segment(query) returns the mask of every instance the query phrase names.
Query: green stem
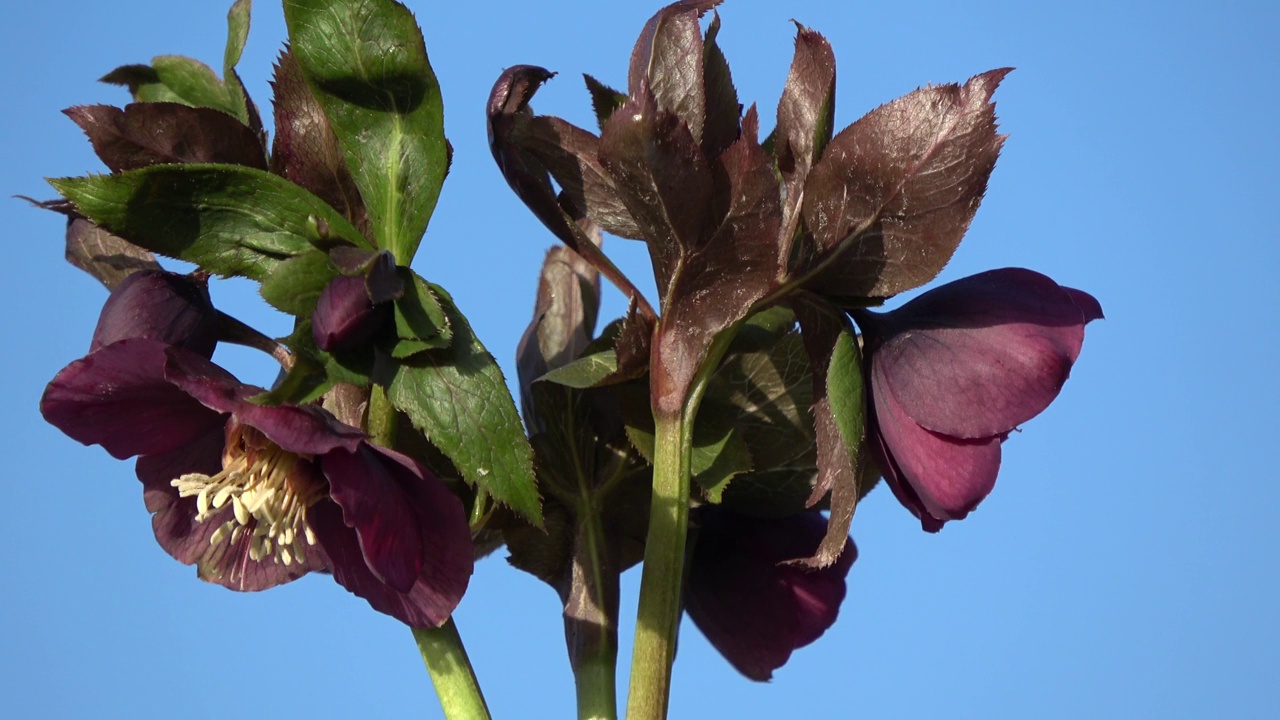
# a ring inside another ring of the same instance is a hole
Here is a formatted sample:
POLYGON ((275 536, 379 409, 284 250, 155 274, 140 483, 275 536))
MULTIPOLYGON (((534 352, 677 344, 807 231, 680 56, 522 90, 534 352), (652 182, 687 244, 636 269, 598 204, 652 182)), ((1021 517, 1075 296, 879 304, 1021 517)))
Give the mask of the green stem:
POLYGON ((666 717, 669 697, 670 678, 680 618, 683 567, 689 512, 691 432, 691 413, 683 413, 677 418, 656 418, 652 502, 643 567, 641 592, 631 669, 627 716, 631 720, 660 720, 666 717))
MULTIPOLYGON (((452 616, 440 628, 414 628, 413 633, 420 653, 430 675, 446 717, 452 720, 489 720, 489 711, 452 616)), ((396 438, 396 409, 387 396, 385 388, 375 385, 371 390, 365 427, 375 443, 393 449, 396 438)))
POLYGON ((453 720, 489 720, 490 714, 454 621, 451 617, 441 628, 414 628, 413 633, 426 667, 431 677, 446 718, 453 720))

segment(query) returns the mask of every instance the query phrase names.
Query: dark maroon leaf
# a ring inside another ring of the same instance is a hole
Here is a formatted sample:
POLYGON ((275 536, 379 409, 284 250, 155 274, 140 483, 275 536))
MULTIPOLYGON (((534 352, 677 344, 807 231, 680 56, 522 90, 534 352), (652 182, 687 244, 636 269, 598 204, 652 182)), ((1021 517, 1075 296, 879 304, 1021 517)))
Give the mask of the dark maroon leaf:
POLYGON ((795 51, 788 78, 778 105, 774 150, 779 171, 783 177, 784 199, 784 245, 781 249, 784 255, 789 255, 790 244, 795 235, 805 194, 805 184, 813 164, 817 162, 833 133, 836 70, 834 54, 828 42, 819 34, 797 24, 795 51))
MULTIPOLYGON (((664 313, 657 339, 656 361, 662 364, 662 372, 653 378, 654 399, 667 397, 669 402, 683 402, 683 394, 715 336, 747 315, 774 286, 782 271, 776 247, 780 224, 779 185, 770 160, 757 141, 758 121, 754 105, 744 117, 741 137, 719 158, 719 169, 724 175, 729 205, 718 226, 706 241, 683 244, 676 249, 676 271, 663 298, 664 313)), ((691 209, 674 202, 673 212, 690 212, 705 222, 710 211, 707 202, 691 209)))
POLYGON ((593 109, 597 119, 598 127, 602 129, 614 111, 628 100, 627 95, 606 85, 589 74, 584 74, 584 80, 588 91, 591 96, 593 109))
POLYGON ((365 234, 369 234, 369 220, 358 189, 347 166, 336 136, 323 110, 307 85, 295 58, 285 49, 278 59, 273 80, 275 121, 276 133, 272 147, 271 170, 308 190, 330 204, 365 234))
POLYGON ((648 21, 637 40, 631 57, 628 78, 629 96, 634 99, 647 92, 652 93, 658 109, 671 112, 684 122, 696 142, 701 142, 706 114, 706 101, 703 80, 703 40, 698 20, 707 11, 719 4, 723 0, 683 0, 663 8, 648 21))
POLYGON ((540 422, 533 410, 531 387, 535 380, 555 368, 560 367, 575 359, 590 342, 595 320, 595 309, 599 301, 599 275, 589 264, 569 248, 557 246, 548 251, 541 270, 533 318, 517 346, 517 370, 521 392, 521 408, 526 425, 532 432, 539 429, 540 422))
POLYGON ((714 191, 711 168, 687 125, 671 112, 659 109, 652 94, 643 89, 613 115, 602 134, 599 151, 600 162, 613 178, 618 194, 648 244, 660 296, 666 298, 683 248, 694 248, 702 244, 713 227, 709 217, 714 191))
POLYGON ((233 117, 217 110, 166 102, 131 103, 122 110, 108 105, 76 106, 64 111, 87 135, 99 157, 115 173, 163 163, 222 163, 243 165, 265 170, 267 166, 265 151, 259 135, 233 117))
POLYGON ((115 288, 132 274, 141 270, 162 270, 152 253, 109 232, 86 219, 72 215, 67 221, 65 256, 69 263, 98 279, 110 290, 115 288))
POLYGON ((815 242, 812 288, 826 295, 859 298, 888 297, 925 283, 935 277, 954 252, 979 205, 1005 136, 997 134, 992 94, 1009 69, 998 69, 973 77, 963 87, 955 84, 923 88, 874 110, 834 137, 809 175, 802 207, 804 221, 815 242))
POLYGON ((701 144, 705 155, 710 158, 717 157, 739 137, 741 108, 726 58, 716 42, 720 26, 719 14, 715 13, 706 33, 703 47, 704 87, 706 111, 703 135, 701 144))
POLYGON ((654 320, 639 311, 636 302, 633 300, 621 325, 615 345, 616 370, 598 384, 603 385, 612 384, 643 376, 647 372, 655 325, 654 320))
POLYGON ((576 218, 586 217, 614 236, 642 240, 642 233, 620 199, 613 180, 598 159, 599 138, 584 130, 555 117, 537 116, 518 126, 514 140, 546 167, 561 189, 560 205, 576 218))

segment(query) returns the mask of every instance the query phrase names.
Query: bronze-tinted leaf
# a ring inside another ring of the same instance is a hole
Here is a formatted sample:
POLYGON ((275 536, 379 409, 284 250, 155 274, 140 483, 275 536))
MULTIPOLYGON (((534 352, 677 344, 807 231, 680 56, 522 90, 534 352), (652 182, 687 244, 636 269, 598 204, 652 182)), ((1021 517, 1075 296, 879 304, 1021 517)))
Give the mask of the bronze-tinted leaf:
POLYGON ((265 150, 257 133, 230 115, 213 109, 166 102, 131 103, 122 110, 109 105, 75 106, 64 111, 87 135, 99 157, 115 173, 163 163, 221 163, 242 165, 267 170, 265 150))
POLYGON ((831 138, 833 131, 836 70, 834 54, 828 42, 821 35, 798 24, 794 55, 788 78, 778 105, 774 151, 779 171, 783 178, 785 244, 779 251, 789 257, 790 244, 797 228, 805 184, 810 170, 831 138))
POLYGON ((826 295, 860 298, 887 297, 924 284, 936 276, 954 252, 979 205, 1005 136, 997 134, 992 94, 1009 69, 998 69, 976 76, 962 86, 954 84, 923 88, 874 110, 836 136, 808 177, 803 204, 803 219, 815 242, 811 288, 826 295))
POLYGON ((591 96, 593 109, 597 119, 598 127, 602 129, 615 110, 627 101, 627 95, 606 85, 589 74, 584 74, 584 80, 588 91, 591 96))
POLYGON ((130 275, 140 270, 162 270, 152 253, 117 236, 81 217, 73 216, 68 218, 65 255, 68 262, 96 278, 111 291, 130 275))
POLYGON ((700 246, 711 228, 708 217, 714 193, 712 171, 687 125, 673 113, 659 108, 653 95, 643 89, 614 114, 600 137, 599 160, 613 179, 621 200, 648 244, 660 297, 666 297, 683 248, 700 246))
POLYGON ((695 141, 701 141, 706 112, 706 102, 703 83, 703 40, 698 21, 702 14, 719 4, 723 0, 683 0, 662 8, 648 21, 636 42, 630 61, 628 81, 629 95, 634 99, 643 94, 642 88, 647 87, 655 99, 658 108, 673 113, 686 124, 695 141))
POLYGON ((274 112, 276 132, 272 147, 271 170, 308 190, 330 204, 367 235, 369 231, 367 211, 346 163, 337 139, 322 108, 309 88, 292 54, 287 49, 278 58, 272 85, 274 96, 274 112))
POLYGON ((741 109, 727 60, 716 42, 720 26, 719 14, 715 13, 706 33, 703 46, 704 84, 706 112, 702 142, 703 153, 710 158, 716 157, 734 142, 739 136, 741 109))
MULTIPOLYGON (((725 179, 728 208, 719 225, 704 243, 683 245, 669 291, 663 297, 664 315, 660 324, 654 361, 663 367, 653 377, 654 402, 683 402, 683 394, 717 334, 745 317, 770 292, 781 272, 776 246, 781 221, 778 183, 770 160, 757 141, 757 114, 754 105, 744 118, 742 136, 720 157, 719 169, 725 179)), ((709 211, 706 203, 689 212, 700 214, 704 222, 709 211)))
POLYGON ((862 369, 857 361, 856 341, 842 313, 832 306, 816 307, 799 301, 795 305, 812 371, 814 394, 813 413, 817 455, 818 478, 810 504, 816 504, 825 494, 830 493, 830 513, 827 534, 812 556, 799 563, 820 569, 834 563, 844 549, 855 508, 859 497, 860 450, 865 438, 865 401, 863 397, 862 369))

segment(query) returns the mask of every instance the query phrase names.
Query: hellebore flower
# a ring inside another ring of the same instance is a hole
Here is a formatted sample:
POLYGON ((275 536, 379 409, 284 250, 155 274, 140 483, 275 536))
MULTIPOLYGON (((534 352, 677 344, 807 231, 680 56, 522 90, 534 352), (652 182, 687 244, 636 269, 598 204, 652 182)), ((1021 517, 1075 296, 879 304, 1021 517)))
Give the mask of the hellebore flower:
POLYGON ((197 565, 200 578, 240 591, 260 590, 290 581, 312 570, 331 571, 338 582, 377 609, 412 626, 435 626, 445 621, 466 590, 473 565, 470 533, 462 504, 439 479, 407 457, 369 443, 365 435, 316 406, 260 406, 248 400, 264 390, 242 383, 200 354, 173 343, 189 339, 198 324, 169 322, 179 301, 156 290, 163 285, 182 286, 172 275, 158 285, 154 278, 121 284, 104 309, 90 354, 64 368, 46 388, 40 407, 45 419, 79 442, 100 445, 116 458, 139 457, 136 469, 159 544, 181 563, 197 565), (150 296, 161 298, 151 315, 141 299, 150 296))
POLYGON ((312 315, 312 330, 313 338, 320 349, 330 352, 352 349, 366 343, 386 321, 391 308, 389 303, 374 303, 370 297, 364 277, 339 275, 329 282, 319 297, 315 310, 312 315))
POLYGON ((218 315, 210 299, 205 279, 156 270, 141 270, 130 275, 117 286, 104 305, 90 345, 91 353, 124 338, 143 338, 183 347, 207 358, 211 357, 216 345, 218 330, 218 315))
POLYGON ((686 612, 710 642, 740 672, 754 681, 769 681, 773 671, 785 664, 794 650, 816 641, 835 621, 846 592, 845 578, 858 554, 851 539, 832 565, 816 570, 788 561, 810 557, 826 535, 827 521, 819 512, 808 512, 776 519, 753 518, 714 506, 706 506, 697 514, 700 528, 691 560, 685 595, 686 612))
POLYGON ((1016 267, 983 272, 939 287, 888 313, 853 312, 863 331, 872 393, 871 447, 895 496, 920 520, 925 531, 936 532, 949 520, 963 519, 992 491, 999 467, 1002 441, 1019 425, 1042 412, 1058 394, 1080 352, 1086 323, 1104 317, 1098 301, 1087 293, 1059 285, 1044 275, 1016 267))

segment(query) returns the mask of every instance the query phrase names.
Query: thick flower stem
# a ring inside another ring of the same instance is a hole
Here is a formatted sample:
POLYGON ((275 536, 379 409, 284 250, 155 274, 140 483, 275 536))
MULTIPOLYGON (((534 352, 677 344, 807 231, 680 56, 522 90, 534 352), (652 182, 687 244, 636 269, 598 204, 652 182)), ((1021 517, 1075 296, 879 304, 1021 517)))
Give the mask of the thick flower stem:
POLYGON ((600 526, 598 511, 585 501, 578 529, 570 586, 565 601, 564 617, 566 640, 576 685, 578 716, 580 720, 614 720, 617 716, 616 685, 617 638, 617 617, 620 593, 617 566, 600 526))
POLYGON ((681 614, 682 579, 689 511, 691 433, 693 408, 686 408, 686 412, 675 418, 656 418, 652 505, 644 559, 640 600, 632 663, 627 716, 630 720, 660 720, 665 717, 668 705, 671 670, 681 614))
POLYGON ((451 617, 441 628, 414 628, 413 633, 421 655, 431 677, 446 718, 453 720, 489 720, 490 714, 454 621, 451 617))

